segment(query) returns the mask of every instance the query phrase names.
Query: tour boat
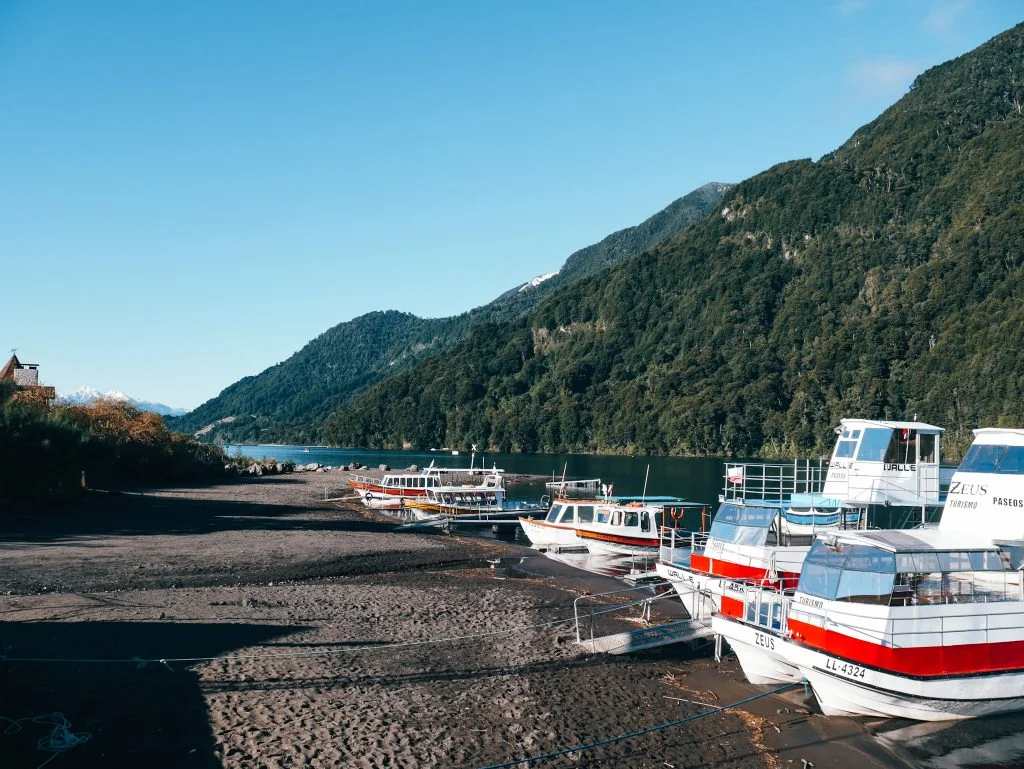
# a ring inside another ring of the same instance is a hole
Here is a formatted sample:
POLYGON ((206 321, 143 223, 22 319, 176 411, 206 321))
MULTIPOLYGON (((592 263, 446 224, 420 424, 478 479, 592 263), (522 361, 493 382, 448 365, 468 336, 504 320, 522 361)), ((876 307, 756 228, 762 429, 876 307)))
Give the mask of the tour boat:
POLYGON ((795 591, 768 596, 751 585, 747 610, 739 618, 716 616, 712 624, 732 645, 746 673, 750 653, 790 668, 809 682, 824 714, 887 716, 933 721, 969 718, 1024 709, 1024 524, 1024 429, 976 429, 975 440, 952 479, 942 519, 937 528, 848 532, 819 535, 807 558, 795 591))
POLYGON ((453 485, 452 481, 461 476, 469 476, 485 473, 488 480, 473 487, 474 491, 478 490, 484 493, 492 491, 496 494, 499 487, 504 494, 503 471, 495 467, 488 470, 481 468, 437 468, 432 464, 418 472, 407 472, 387 473, 379 478, 357 475, 348 484, 356 490, 365 505, 377 508, 384 507, 399 508, 404 499, 422 499, 427 496, 428 490, 453 485))
POLYGON ((657 572, 674 586, 692 618, 706 618, 717 612, 740 618, 748 585, 767 586, 775 590, 795 587, 805 556, 818 532, 866 528, 869 512, 877 508, 892 508, 927 519, 929 510, 939 509, 942 474, 939 463, 939 443, 942 429, 925 423, 843 419, 837 430, 838 437, 830 463, 815 463, 807 461, 784 464, 734 463, 726 466, 724 492, 720 497, 721 504, 705 541, 694 536, 680 539, 671 531, 664 537, 657 572))
POLYGON ((692 503, 676 498, 647 498, 642 500, 630 501, 619 499, 617 504, 597 506, 592 521, 580 521, 577 525, 577 534, 592 554, 599 555, 658 556, 662 529, 678 529, 687 510, 697 512, 707 508, 699 503, 692 503))
POLYGON ((402 506, 414 510, 418 518, 429 517, 440 513, 451 515, 500 510, 503 506, 506 495, 503 476, 499 474, 488 474, 477 484, 471 485, 467 484, 459 485, 449 484, 426 488, 423 496, 409 497, 402 499, 402 506))
POLYGON ((700 508, 700 503, 689 503, 677 497, 632 497, 620 496, 601 499, 556 498, 543 519, 524 516, 519 519, 521 527, 533 546, 542 549, 587 549, 594 554, 621 555, 657 555, 661 530, 682 521, 683 514, 687 509, 700 508))

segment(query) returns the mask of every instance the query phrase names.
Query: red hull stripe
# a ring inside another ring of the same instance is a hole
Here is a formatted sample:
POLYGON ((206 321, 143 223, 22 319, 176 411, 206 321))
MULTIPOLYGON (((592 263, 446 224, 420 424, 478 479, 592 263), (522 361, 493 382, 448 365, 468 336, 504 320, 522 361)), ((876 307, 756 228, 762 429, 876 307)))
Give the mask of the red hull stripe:
POLYGON ((577 530, 577 535, 582 538, 591 539, 627 545, 654 548, 658 547, 658 543, 656 540, 630 537, 594 532, 587 530, 577 530))
POLYGON ((743 601, 726 596, 722 596, 720 613, 727 616, 742 619, 744 614, 743 609, 743 601))
POLYGON ((690 564, 691 570, 709 575, 738 580, 753 580, 763 584, 770 585, 776 584, 780 581, 795 585, 799 578, 799 573, 776 571, 779 580, 767 580, 768 570, 764 568, 736 564, 725 560, 709 558, 703 555, 692 554, 690 564))
POLYGON ((939 646, 892 648, 859 639, 790 618, 787 623, 793 640, 827 654, 869 667, 900 675, 919 678, 962 676, 1024 670, 1024 641, 1020 641, 939 646))
POLYGON ((426 489, 412 488, 388 487, 386 488, 380 485, 354 481, 350 481, 350 486, 356 489, 386 496, 397 497, 426 496, 426 489))

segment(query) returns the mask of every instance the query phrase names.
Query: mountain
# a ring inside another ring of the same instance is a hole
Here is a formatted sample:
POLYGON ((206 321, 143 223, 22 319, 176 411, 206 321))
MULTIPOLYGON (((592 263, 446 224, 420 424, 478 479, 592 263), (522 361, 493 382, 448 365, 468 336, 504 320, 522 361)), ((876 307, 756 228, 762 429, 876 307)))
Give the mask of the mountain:
POLYGON ((119 391, 110 391, 103 393, 87 385, 66 395, 62 396, 62 400, 68 403, 87 404, 99 399, 106 399, 126 402, 143 411, 150 411, 165 416, 180 416, 186 414, 188 409, 174 408, 161 403, 137 400, 119 391))
POLYGON ((714 213, 673 240, 553 292, 526 315, 475 327, 442 358, 433 357, 378 384, 328 418, 324 438, 335 445, 458 447, 478 442, 493 450, 634 452, 792 456, 826 451, 840 417, 915 417, 947 427, 947 447, 962 451, 974 426, 1024 424, 1024 376, 1019 357, 1024 337, 1024 137, 1024 31, 1021 24, 966 55, 924 72, 904 97, 820 161, 796 160, 780 164, 730 189, 714 213))
POLYGON ((559 272, 542 276, 509 290, 490 303, 457 316, 428 320, 394 310, 370 313, 329 329, 284 361, 256 375, 242 379, 185 416, 168 422, 175 431, 194 433, 203 432, 204 439, 222 442, 277 441, 308 443, 320 440, 321 423, 327 416, 369 386, 455 344, 476 324, 515 319, 533 308, 553 292, 679 234, 715 209, 730 185, 712 182, 677 200, 641 224, 609 235, 601 242, 573 253, 559 272))

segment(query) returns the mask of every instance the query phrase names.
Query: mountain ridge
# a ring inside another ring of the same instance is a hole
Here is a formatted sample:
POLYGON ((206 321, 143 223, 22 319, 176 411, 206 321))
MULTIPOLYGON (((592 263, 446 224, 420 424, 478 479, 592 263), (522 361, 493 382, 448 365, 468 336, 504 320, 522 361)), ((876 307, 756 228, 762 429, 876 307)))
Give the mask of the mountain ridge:
POLYGON ((826 451, 840 417, 910 417, 944 425, 953 451, 968 444, 972 426, 1024 423, 1016 350, 1024 344, 1024 311, 1014 297, 1024 295, 1024 253, 1020 247, 1024 207, 1024 87, 1015 73, 1024 71, 1024 25, 1018 25, 971 52, 922 73, 906 95, 820 160, 787 160, 731 188, 717 211, 669 242, 551 294, 524 318, 475 329, 446 355, 443 369, 432 359, 378 384, 329 418, 324 435, 332 444, 369 446, 486 444, 491 451, 578 451, 789 456, 826 451))
POLYGON ((287 441, 306 444, 320 440, 320 423, 355 394, 433 354, 443 350, 463 338, 472 326, 520 316, 560 288, 604 270, 607 266, 671 237, 708 214, 732 185, 712 181, 683 196, 637 226, 614 232, 595 244, 571 253, 562 269, 523 292, 524 283, 506 291, 488 303, 460 315, 429 320, 396 310, 373 311, 328 329, 284 361, 228 386, 217 396, 183 416, 168 421, 172 429, 195 434, 203 431, 204 439, 218 442, 287 441))

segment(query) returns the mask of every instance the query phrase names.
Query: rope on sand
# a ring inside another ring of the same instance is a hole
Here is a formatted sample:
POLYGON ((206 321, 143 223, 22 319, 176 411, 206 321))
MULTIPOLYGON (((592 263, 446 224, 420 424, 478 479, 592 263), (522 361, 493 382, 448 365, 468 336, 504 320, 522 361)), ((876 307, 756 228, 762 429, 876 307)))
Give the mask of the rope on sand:
POLYGON ((695 720, 741 706, 759 699, 776 694, 804 684, 797 682, 739 700, 733 703, 718 707, 680 719, 617 736, 575 746, 563 748, 546 753, 528 757, 518 758, 499 763, 487 765, 479 769, 504 769, 526 765, 575 753, 579 753, 663 730, 682 725, 695 720))
POLYGON ((7 726, 3 730, 2 734, 6 736, 17 734, 22 730, 22 723, 30 723, 48 725, 53 727, 48 734, 36 741, 38 751, 53 753, 36 769, 41 769, 56 757, 89 740, 91 736, 89 732, 73 733, 70 729, 70 723, 65 717, 63 713, 55 712, 45 715, 16 719, 0 716, 0 723, 6 722, 7 726))

